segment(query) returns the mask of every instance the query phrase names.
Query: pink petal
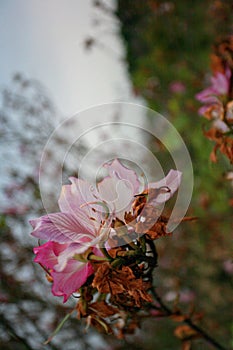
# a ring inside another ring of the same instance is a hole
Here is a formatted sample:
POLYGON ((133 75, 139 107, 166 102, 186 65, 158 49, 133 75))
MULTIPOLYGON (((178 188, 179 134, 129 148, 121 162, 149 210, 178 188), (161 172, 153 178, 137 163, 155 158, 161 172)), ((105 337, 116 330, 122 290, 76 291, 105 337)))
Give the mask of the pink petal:
POLYGON ((69 185, 63 185, 60 197, 58 201, 59 207, 62 212, 71 213, 78 218, 78 221, 81 221, 83 225, 89 229, 89 231, 94 233, 96 224, 102 220, 99 213, 99 207, 92 202, 98 202, 98 193, 96 189, 86 181, 72 177, 70 178, 71 184, 69 185), (94 217, 95 221, 89 219, 94 217))
POLYGON ((198 109, 198 114, 204 116, 206 112, 209 108, 209 105, 205 105, 201 107, 198 109))
MULTIPOLYGON (((67 260, 63 271, 59 271, 56 269, 57 263, 61 255, 70 250, 70 245, 66 244, 61 244, 54 242, 48 242, 38 247, 34 248, 34 252, 36 255, 34 261, 41 264, 45 267, 52 270, 51 275, 53 279, 53 284, 52 291, 55 296, 64 296, 64 303, 68 299, 70 295, 79 289, 86 281, 89 275, 93 273, 93 269, 90 263, 86 263, 80 262, 74 259, 67 260)), ((95 253, 99 252, 96 249, 95 253)))
MULTIPOLYGON (((128 180, 123 179, 119 179, 115 177, 105 177, 98 185, 99 194, 101 198, 101 200, 105 202, 108 208, 110 214, 116 216, 120 219, 124 219, 124 213, 130 209, 132 202, 134 194, 134 190, 131 184, 128 180)), ((104 207, 103 209, 103 215, 104 213, 104 207)))
POLYGON ((46 215, 34 220, 29 220, 33 228, 33 232, 31 234, 36 237, 42 239, 46 239, 50 241, 53 241, 61 243, 80 242, 88 240, 93 238, 93 235, 77 221, 77 218, 70 214, 66 213, 55 213, 46 215))
POLYGON ((76 260, 70 260, 67 265, 65 269, 61 272, 53 271, 51 274, 53 281, 52 293, 56 296, 64 296, 64 302, 66 302, 72 293, 76 292, 86 281, 88 277, 93 273, 93 269, 90 263, 83 263, 76 260))
POLYGON ((88 248, 88 246, 84 244, 74 243, 72 243, 68 245, 67 248, 60 253, 57 259, 57 263, 54 267, 57 273, 58 272, 63 271, 66 266, 69 260, 76 254, 81 254, 85 252, 88 248))
POLYGON ((201 102, 204 103, 212 104, 213 103, 219 102, 219 99, 215 96, 213 96, 217 93, 212 88, 208 88, 195 95, 196 99, 201 102))
POLYGON ((223 133, 224 133, 229 131, 229 128, 225 122, 221 120, 216 120, 213 122, 213 126, 217 129, 223 133))
POLYGON ((134 194, 138 193, 140 185, 140 183, 137 175, 135 171, 126 167, 123 165, 121 163, 118 159, 116 159, 110 164, 105 164, 105 166, 107 169, 109 173, 110 177, 120 180, 127 180, 131 185, 134 191, 134 194))
POLYGON ((48 242, 40 246, 34 248, 33 250, 36 255, 34 261, 41 264, 45 267, 51 269, 57 264, 59 252, 60 253, 69 245, 65 244, 61 244, 53 242, 48 242))
POLYGON ((231 69, 227 66, 227 67, 225 71, 225 76, 230 84, 231 73, 231 69))
POLYGON ((214 76, 211 78, 212 86, 213 89, 217 95, 224 95, 228 93, 229 87, 229 81, 227 77, 223 74, 221 73, 217 73, 216 76, 214 76))
POLYGON ((159 194, 156 198, 149 198, 150 203, 163 203, 170 199, 180 186, 182 174, 180 171, 174 170, 170 170, 166 177, 159 181, 152 183, 149 184, 149 190, 150 188, 154 189, 158 189, 165 186, 166 188, 167 186, 170 191, 168 192, 159 194))

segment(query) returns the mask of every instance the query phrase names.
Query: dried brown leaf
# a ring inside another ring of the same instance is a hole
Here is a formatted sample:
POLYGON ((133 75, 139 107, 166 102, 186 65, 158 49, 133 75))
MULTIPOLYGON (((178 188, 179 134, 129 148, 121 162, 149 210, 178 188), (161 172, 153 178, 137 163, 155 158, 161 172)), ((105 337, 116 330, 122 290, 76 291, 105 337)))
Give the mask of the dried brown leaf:
POLYGON ((102 318, 104 318, 112 316, 117 313, 118 313, 118 309, 106 303, 106 301, 98 301, 100 302, 95 302, 89 305, 89 310, 90 310, 95 313, 102 318))
POLYGON ((178 322, 182 322, 186 320, 187 319, 187 315, 179 314, 172 314, 170 317, 173 321, 178 322))
POLYGON ((190 340, 195 339, 201 337, 200 333, 199 333, 193 329, 188 325, 180 325, 176 327, 174 331, 174 335, 178 338, 182 340, 190 340))
POLYGON ((151 285, 145 282, 140 278, 136 278, 133 272, 130 267, 124 266, 120 269, 113 268, 107 261, 107 263, 101 264, 98 269, 91 286, 98 288, 97 289, 100 293, 104 293, 106 294, 110 293, 112 297, 112 301, 116 300, 115 301, 117 305, 126 303, 135 306, 140 307, 143 302, 151 302, 152 300, 151 296, 146 292, 151 285))
POLYGON ((182 350, 191 350, 191 341, 182 341, 182 350))

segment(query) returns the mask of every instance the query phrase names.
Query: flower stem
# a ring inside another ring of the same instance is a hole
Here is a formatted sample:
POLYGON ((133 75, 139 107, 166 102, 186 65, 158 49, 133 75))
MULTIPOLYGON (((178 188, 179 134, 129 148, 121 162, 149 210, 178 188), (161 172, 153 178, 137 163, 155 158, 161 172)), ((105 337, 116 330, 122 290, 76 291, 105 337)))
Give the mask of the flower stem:
POLYGON ((107 260, 111 260, 110 261, 114 259, 110 256, 110 255, 105 247, 101 247, 100 249, 103 254, 107 259, 107 260))
POLYGON ((95 261, 108 261, 109 259, 105 257, 99 256, 93 255, 95 254, 90 254, 88 258, 88 260, 95 261))
MULTIPOLYGON (((191 327, 194 330, 201 335, 203 339, 204 339, 218 350, 228 350, 220 344, 201 328, 192 322, 191 318, 188 317, 184 319, 184 323, 185 323, 191 327)), ((167 316, 170 316, 174 314, 170 308, 165 304, 161 298, 157 293, 154 288, 151 288, 150 290, 153 296, 158 303, 162 310, 163 309, 167 314, 167 316)))

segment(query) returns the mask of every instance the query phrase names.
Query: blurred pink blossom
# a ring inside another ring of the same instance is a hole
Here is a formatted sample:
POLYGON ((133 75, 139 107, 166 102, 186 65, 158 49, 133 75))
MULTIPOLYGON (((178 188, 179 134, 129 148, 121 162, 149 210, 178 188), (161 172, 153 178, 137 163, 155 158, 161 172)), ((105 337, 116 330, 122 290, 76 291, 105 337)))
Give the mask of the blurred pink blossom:
POLYGON ((180 81, 174 81, 170 83, 169 88, 172 93, 176 93, 180 94, 185 93, 186 89, 186 88, 185 84, 180 81))
POLYGON ((223 263, 223 268, 225 272, 231 275, 233 275, 233 260, 229 259, 227 261, 226 259, 223 263))
POLYGON ((5 215, 13 215, 11 216, 19 215, 23 215, 28 212, 29 208, 28 206, 22 205, 20 206, 14 206, 8 207, 2 210, 2 213, 5 215))
POLYGON ((228 67, 225 72, 225 74, 218 72, 217 71, 216 75, 211 77, 211 86, 205 89, 196 95, 196 99, 205 105, 199 109, 199 113, 200 115, 204 115, 208 108, 213 105, 222 105, 222 100, 229 92, 230 85, 231 71, 228 67))

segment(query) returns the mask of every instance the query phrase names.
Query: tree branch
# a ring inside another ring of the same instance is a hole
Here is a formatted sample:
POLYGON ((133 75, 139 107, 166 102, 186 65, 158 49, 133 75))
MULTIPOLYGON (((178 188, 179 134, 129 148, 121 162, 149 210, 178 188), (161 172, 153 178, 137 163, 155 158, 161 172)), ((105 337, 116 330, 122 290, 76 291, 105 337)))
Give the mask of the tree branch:
MULTIPOLYGON (((217 349, 220 350, 228 350, 220 344, 214 339, 205 331, 201 328, 195 324, 193 322, 190 317, 186 317, 183 322, 190 326, 190 327, 202 336, 202 338, 206 340, 206 341, 217 349)), ((152 289, 150 290, 153 296, 158 303, 161 309, 162 309, 166 312, 167 316, 175 315, 174 314, 174 313, 163 301, 154 288, 150 288, 152 289)))

